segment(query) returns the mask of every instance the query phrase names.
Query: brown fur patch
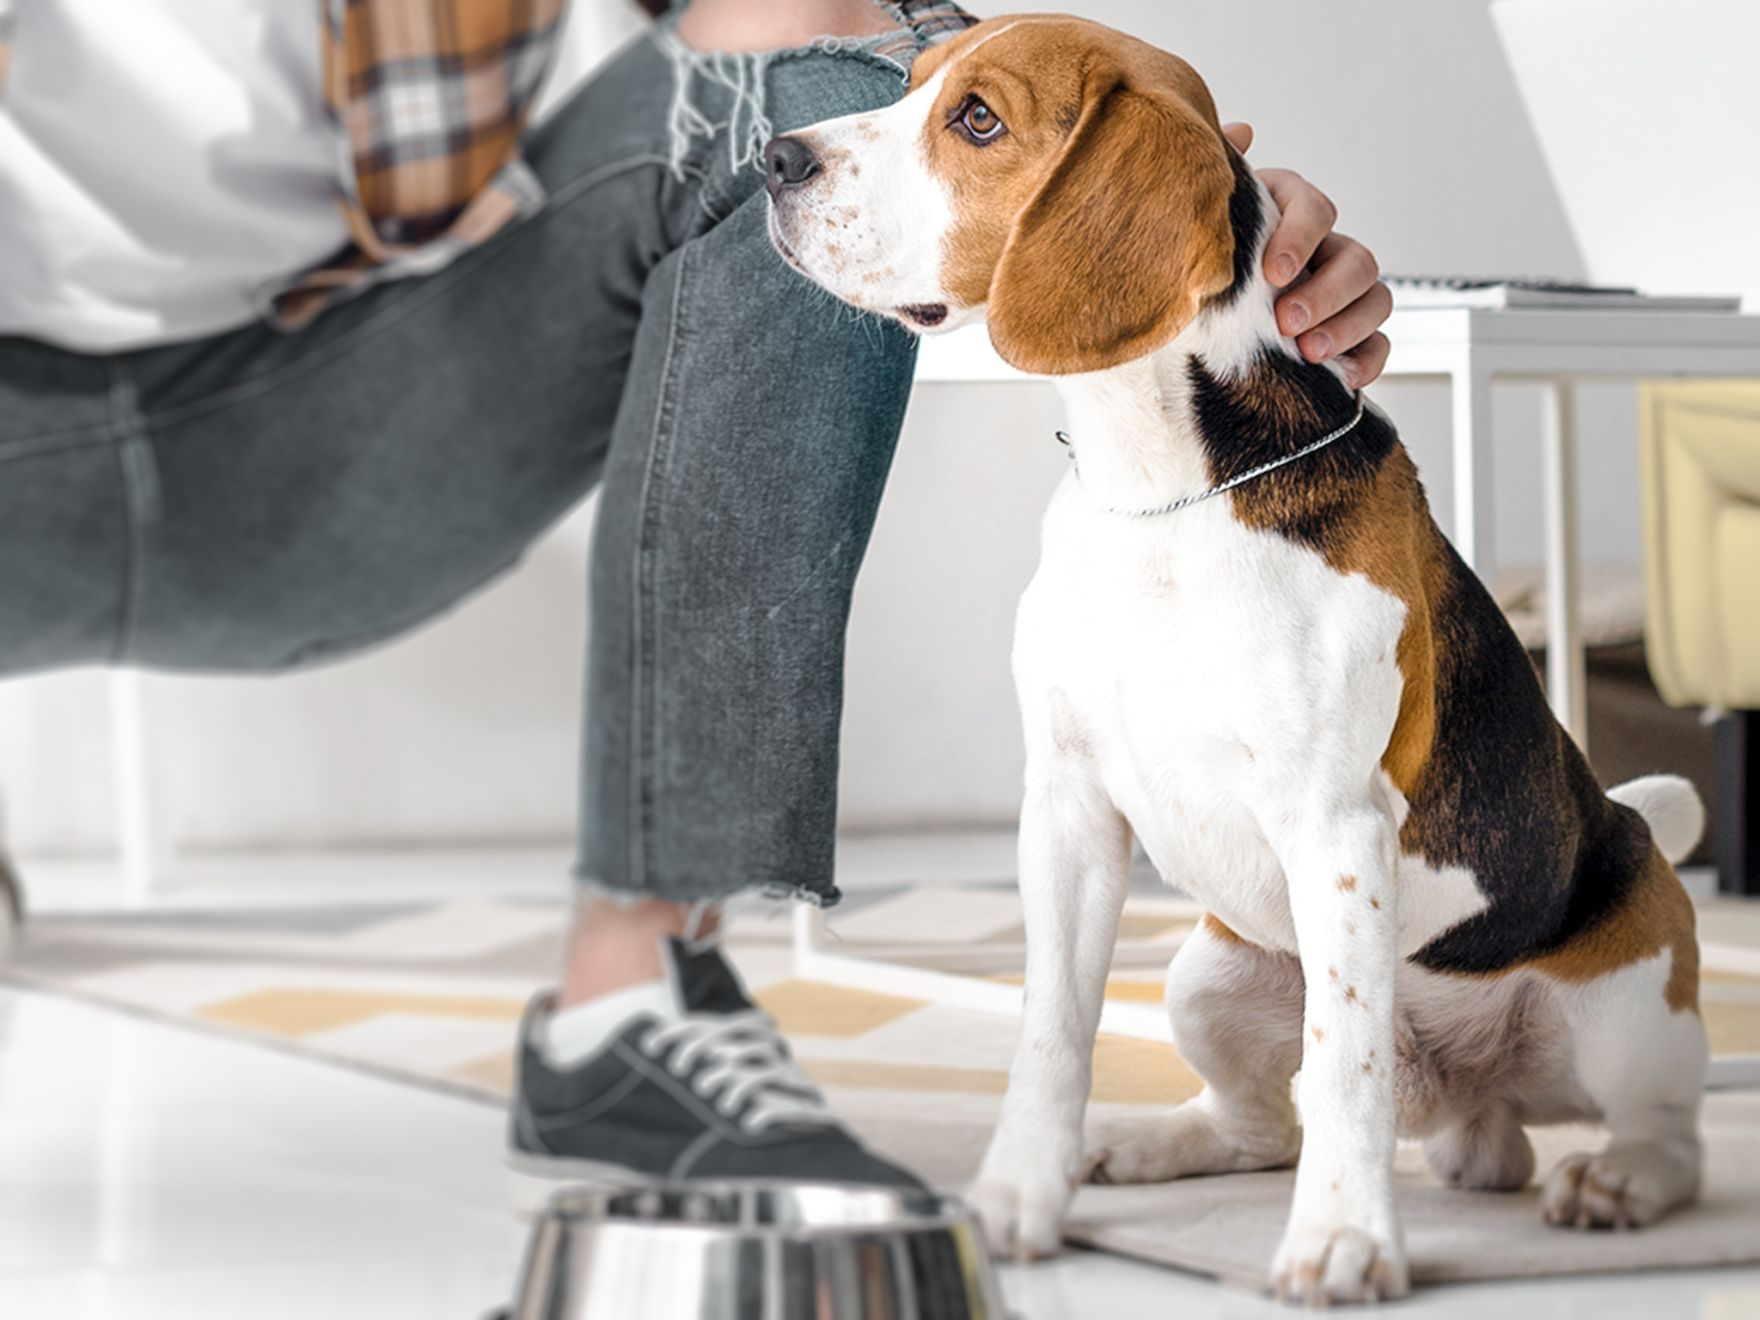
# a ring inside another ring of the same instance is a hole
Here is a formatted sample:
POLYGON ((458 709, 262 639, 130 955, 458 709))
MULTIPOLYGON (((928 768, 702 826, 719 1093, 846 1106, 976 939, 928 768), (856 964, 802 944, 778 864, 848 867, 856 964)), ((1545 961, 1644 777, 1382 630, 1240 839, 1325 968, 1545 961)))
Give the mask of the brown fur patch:
POLYGON ((1337 881, 1337 887, 1340 892, 1347 893, 1354 892, 1358 885, 1357 877, 1353 875, 1344 875, 1337 881))
POLYGON ((1621 906, 1556 949, 1524 965, 1544 975, 1569 984, 1583 984, 1654 956, 1667 949, 1673 953, 1664 998, 1672 1012, 1698 1011, 1699 953, 1696 938, 1696 917, 1690 897, 1667 861, 1653 849, 1649 863, 1630 887, 1621 906))
POLYGON ((1394 656, 1402 678, 1400 709, 1381 763, 1393 782, 1408 799, 1430 756, 1435 739, 1435 662, 1430 602, 1438 593, 1444 567, 1428 533, 1432 525, 1416 472, 1402 447, 1386 460, 1328 561, 1341 572, 1357 572, 1404 602, 1408 610, 1394 656))

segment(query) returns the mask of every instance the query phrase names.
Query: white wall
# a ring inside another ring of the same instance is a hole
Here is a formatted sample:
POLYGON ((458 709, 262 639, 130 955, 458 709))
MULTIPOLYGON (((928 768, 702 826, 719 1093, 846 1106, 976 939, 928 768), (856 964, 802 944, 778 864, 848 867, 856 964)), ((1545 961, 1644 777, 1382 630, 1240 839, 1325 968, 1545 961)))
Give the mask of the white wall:
MULTIPOLYGON (((522 570, 419 635, 353 662, 285 679, 149 677, 144 681, 154 773, 177 837, 193 847, 287 846, 432 841, 494 842, 563 837, 571 814, 583 640, 582 568, 591 512, 583 512, 536 549, 522 570)), ((0 684, 0 785, 18 844, 23 850, 85 851, 108 846, 113 834, 114 800, 108 759, 108 675, 90 670, 0 684)))
MULTIPOLYGON (((277 682, 153 680, 162 754, 179 831, 208 846, 565 837, 572 819, 586 514, 535 549, 524 571, 420 637, 337 670, 277 682)), ((1343 227, 1371 242, 1389 271, 1581 274, 1580 261, 1480 0, 1068 0, 1056 6, 1131 29, 1189 58, 1210 81, 1225 116, 1251 119, 1260 133, 1253 160, 1294 166, 1323 184, 1339 202, 1343 227)), ((1066 460, 1051 437, 1057 409, 1049 387, 926 387, 914 402, 852 626, 844 784, 846 819, 853 824, 1007 819, 1014 807, 1019 757, 1006 664, 1013 599, 1032 569, 1037 511, 1066 460)), ((22 843, 41 848, 101 847, 110 835, 101 678, 86 674, 0 686, 0 778, 22 843)), ((1600 386, 1583 399, 1586 552, 1592 560, 1637 558, 1635 443, 1628 390, 1600 386)), ((1514 389, 1498 400, 1500 537, 1507 558, 1538 559, 1535 398, 1514 389)), ((1377 389, 1417 456, 1439 510, 1448 509, 1445 400, 1437 388, 1388 385, 1377 389)))

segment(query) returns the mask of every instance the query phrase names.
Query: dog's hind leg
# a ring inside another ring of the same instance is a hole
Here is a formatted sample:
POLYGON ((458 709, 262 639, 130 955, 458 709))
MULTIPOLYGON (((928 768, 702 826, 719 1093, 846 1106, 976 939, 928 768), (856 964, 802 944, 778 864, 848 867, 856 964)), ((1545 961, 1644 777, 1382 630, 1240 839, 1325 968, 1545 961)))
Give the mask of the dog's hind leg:
POLYGON ((1603 1151, 1569 1156, 1544 1179, 1541 1206, 1548 1223, 1582 1228, 1643 1226, 1697 1197, 1703 1160, 1697 1122, 1708 1062, 1708 1045, 1698 1010, 1699 967, 1692 903, 1662 855, 1654 853, 1645 870, 1630 884, 1624 904, 1580 936, 1533 966, 1553 981, 1554 995, 1570 1038, 1574 1078, 1592 1113, 1604 1119, 1611 1137, 1603 1151))
POLYGON ((1207 1083, 1201 1094, 1163 1115, 1095 1122, 1088 1143, 1089 1179, 1098 1182, 1133 1183, 1165 1181, 1186 1176, 1286 1167, 1294 1163, 1300 1150, 1300 1129, 1289 1081, 1300 1065, 1304 982, 1295 957, 1269 952, 1242 940, 1213 918, 1206 918, 1179 950, 1168 971, 1167 1000, 1175 1042, 1182 1056, 1207 1083))
POLYGON ((1541 1208, 1547 1223, 1576 1228, 1641 1227, 1697 1197, 1703 1157, 1697 1122, 1709 1052, 1697 1012, 1670 1009, 1663 1001, 1660 969, 1640 963, 1576 993, 1572 1029, 1577 1079, 1609 1127, 1609 1143, 1599 1152, 1568 1155, 1542 1183, 1541 1208))

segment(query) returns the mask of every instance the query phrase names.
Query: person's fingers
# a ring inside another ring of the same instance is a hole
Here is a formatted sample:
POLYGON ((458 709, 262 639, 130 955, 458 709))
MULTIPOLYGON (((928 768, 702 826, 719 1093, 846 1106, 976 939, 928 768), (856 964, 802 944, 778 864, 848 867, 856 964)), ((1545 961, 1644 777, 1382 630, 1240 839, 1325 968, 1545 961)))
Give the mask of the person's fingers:
POLYGON ((1287 170, 1270 169, 1259 172, 1281 213, 1279 224, 1268 241, 1264 259, 1265 276, 1276 288, 1288 286, 1309 262, 1337 220, 1337 209, 1329 198, 1299 175, 1287 170))
MULTIPOLYGON (((1379 286, 1379 265, 1366 247, 1355 239, 1331 233, 1320 240, 1313 255, 1313 268, 1308 278, 1277 299, 1277 317, 1280 331, 1291 336, 1315 330, 1379 286)), ((1349 349, 1373 328, 1371 324, 1353 341, 1334 336, 1334 350, 1349 349)), ((1385 311, 1391 311, 1390 300, 1385 311)))
POLYGON ((1370 384, 1380 376, 1388 359, 1391 345, 1388 336, 1378 331, 1372 334, 1355 349, 1340 356, 1339 361, 1344 370, 1347 383, 1354 389, 1361 389, 1370 384))
POLYGON ((1250 124, 1238 121, 1225 124, 1222 129, 1224 135, 1237 151, 1244 155, 1249 151, 1254 137, 1254 130, 1250 124))
POLYGON ((1298 346, 1306 360, 1317 362, 1351 351, 1377 331, 1391 313, 1393 305, 1391 293, 1384 284, 1376 283, 1361 297, 1330 318, 1297 339, 1298 346))

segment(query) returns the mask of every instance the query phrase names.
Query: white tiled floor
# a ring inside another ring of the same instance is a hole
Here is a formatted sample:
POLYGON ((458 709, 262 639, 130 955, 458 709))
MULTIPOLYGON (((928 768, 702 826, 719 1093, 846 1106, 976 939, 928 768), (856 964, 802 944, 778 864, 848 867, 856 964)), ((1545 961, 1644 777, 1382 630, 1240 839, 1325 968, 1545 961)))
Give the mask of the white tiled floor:
POLYGON ((519 1233, 505 1212, 498 1162, 502 1123, 497 1111, 282 1055, 39 995, 7 992, 0 1002, 0 1315, 99 1320, 250 1316, 255 1320, 361 1316, 389 1320, 476 1315, 505 1297, 519 1248, 519 1233))
MULTIPOLYGON (((468 1320, 507 1300, 522 1236, 506 1213, 500 1176, 501 1114, 493 1108, 46 996, 0 991, 0 1316, 48 1320, 468 1320)), ((1760 1316, 1760 1269, 1431 1290, 1397 1311, 1402 1315, 1617 1320, 1743 1320, 1760 1316)), ((1049 1265, 1005 1272, 1006 1291, 1026 1320, 1191 1320, 1288 1315, 1267 1302, 1170 1271, 1079 1253, 1049 1265)), ((281 861, 256 897, 335 887, 335 866, 281 861)), ((351 892, 363 902, 412 891, 382 859, 349 872, 351 892), (386 878, 380 886, 361 882, 368 869, 386 878)), ((38 904, 53 905, 52 868, 36 868, 38 904)), ((465 890, 472 865, 460 861, 445 871, 449 885, 465 890)))

